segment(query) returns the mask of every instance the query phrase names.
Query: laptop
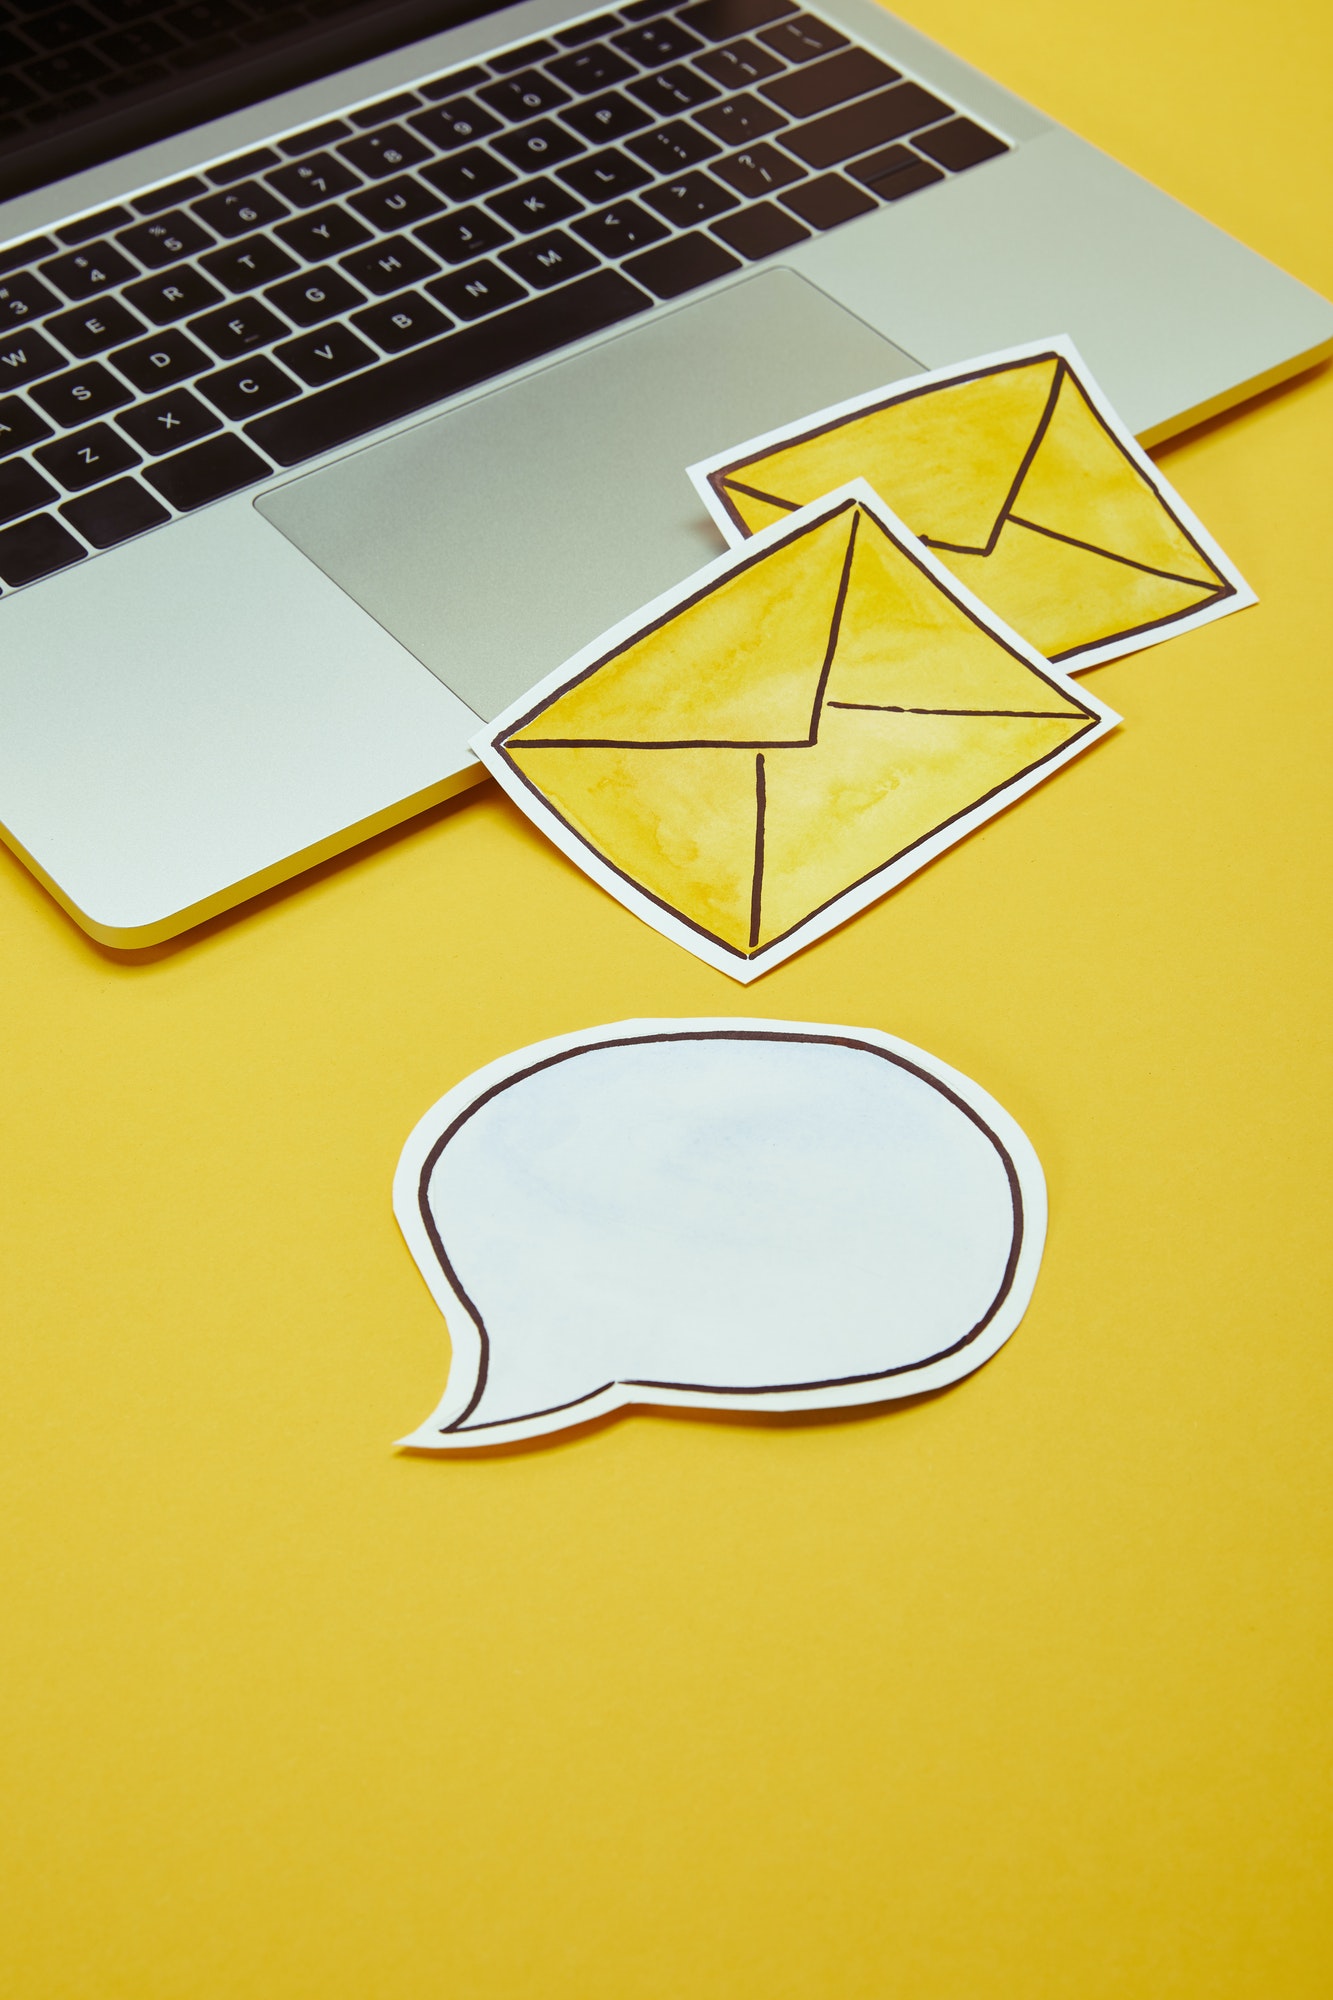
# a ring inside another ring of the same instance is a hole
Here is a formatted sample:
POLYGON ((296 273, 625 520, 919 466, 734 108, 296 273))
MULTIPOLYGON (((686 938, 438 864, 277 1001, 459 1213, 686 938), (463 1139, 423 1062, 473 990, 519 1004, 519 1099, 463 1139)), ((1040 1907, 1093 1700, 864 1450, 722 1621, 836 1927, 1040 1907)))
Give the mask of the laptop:
POLYGON ((580 11, 559 0, 492 8, 473 0, 264 4, 262 0, 9 0, 0 18, 0 833, 85 932, 121 948, 161 941, 477 782, 469 736, 578 647, 719 551, 684 467, 744 438, 897 378, 1054 333, 1070 333, 1133 430, 1151 443, 1333 352, 1333 307, 868 0, 644 0, 580 11))

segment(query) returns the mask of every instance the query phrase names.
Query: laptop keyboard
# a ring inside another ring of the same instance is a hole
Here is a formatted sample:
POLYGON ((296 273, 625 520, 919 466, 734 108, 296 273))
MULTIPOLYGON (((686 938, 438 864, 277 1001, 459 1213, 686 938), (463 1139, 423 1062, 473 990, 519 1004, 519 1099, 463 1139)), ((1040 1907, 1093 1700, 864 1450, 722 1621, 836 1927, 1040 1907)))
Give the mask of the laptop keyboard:
POLYGON ((782 0, 640 0, 308 128, 0 253, 0 583, 13 590, 341 446, 998 155, 1007 144, 817 16, 782 0))

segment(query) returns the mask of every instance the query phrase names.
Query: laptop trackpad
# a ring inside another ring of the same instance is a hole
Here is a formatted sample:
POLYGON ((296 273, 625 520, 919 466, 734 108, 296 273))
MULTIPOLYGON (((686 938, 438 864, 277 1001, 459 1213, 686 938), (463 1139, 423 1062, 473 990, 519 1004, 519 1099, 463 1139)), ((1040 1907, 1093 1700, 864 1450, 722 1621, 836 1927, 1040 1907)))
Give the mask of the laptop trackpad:
POLYGON ((684 474, 688 463, 820 407, 919 371, 919 365, 798 275, 778 268, 682 308, 266 494, 254 503, 263 514, 478 714, 488 720, 582 645, 718 553, 723 543, 684 474))

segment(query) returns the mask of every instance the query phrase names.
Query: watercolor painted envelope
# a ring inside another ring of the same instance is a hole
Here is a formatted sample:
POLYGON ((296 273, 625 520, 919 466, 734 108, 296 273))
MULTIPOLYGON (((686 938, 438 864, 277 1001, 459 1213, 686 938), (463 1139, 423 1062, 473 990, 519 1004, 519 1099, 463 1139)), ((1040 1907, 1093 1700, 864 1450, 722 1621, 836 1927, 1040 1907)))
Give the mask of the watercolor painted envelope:
POLYGON ((901 382, 818 413, 691 467, 689 476, 732 545, 851 478, 863 477, 954 574, 1047 658, 1076 673, 1254 602, 1254 593, 1120 422, 1070 341, 1063 336, 901 382))
POLYGON ((1120 719, 1008 630, 922 548, 864 481, 855 481, 729 552, 582 651, 473 739, 473 749, 514 800, 566 854, 642 919, 744 983, 853 915, 1105 733, 1120 719))

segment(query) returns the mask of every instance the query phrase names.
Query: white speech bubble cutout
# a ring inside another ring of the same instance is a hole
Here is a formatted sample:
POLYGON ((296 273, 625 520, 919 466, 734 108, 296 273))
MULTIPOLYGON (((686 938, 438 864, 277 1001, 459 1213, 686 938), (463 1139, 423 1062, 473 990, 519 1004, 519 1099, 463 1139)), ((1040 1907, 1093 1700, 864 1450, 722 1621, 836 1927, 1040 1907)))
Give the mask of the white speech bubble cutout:
POLYGON ((449 1329, 453 1353, 445 1395, 433 1416, 400 1444, 439 1452, 534 1438, 633 1404, 790 1412, 879 1402, 939 1388, 977 1369, 1010 1336, 1027 1306, 1040 1264, 1046 1225, 1045 1181, 1035 1153, 1017 1123, 977 1084, 914 1046, 874 1030, 768 1020, 674 1019, 621 1022, 532 1045, 482 1068, 437 1101, 408 1138, 394 1181, 394 1212, 449 1329))

